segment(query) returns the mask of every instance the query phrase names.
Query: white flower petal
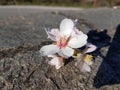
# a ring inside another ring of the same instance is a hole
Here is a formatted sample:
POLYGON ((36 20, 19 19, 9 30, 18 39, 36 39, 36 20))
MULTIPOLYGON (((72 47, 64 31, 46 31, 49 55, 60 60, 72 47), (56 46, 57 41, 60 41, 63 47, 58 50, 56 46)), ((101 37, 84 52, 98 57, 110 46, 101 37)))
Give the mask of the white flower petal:
POLYGON ((59 69, 62 65, 63 67, 64 63, 61 57, 58 57, 54 55, 53 55, 49 57, 52 57, 54 59, 50 59, 52 60, 47 63, 54 66, 55 66, 56 69, 59 69))
POLYGON ((90 66, 87 64, 85 62, 81 68, 81 71, 84 72, 90 72, 91 70, 90 66))
POLYGON ((98 48, 94 45, 89 43, 87 43, 86 46, 88 48, 85 53, 89 53, 94 51, 98 48))
POLYGON ((74 54, 74 50, 73 49, 69 47, 65 47, 65 48, 60 49, 58 53, 59 55, 66 58, 70 57, 74 54))
POLYGON ((73 30, 74 26, 74 24, 72 20, 70 19, 66 19, 68 18, 64 19, 63 19, 60 24, 60 35, 64 35, 62 36, 67 35, 65 36, 69 37, 73 30))
POLYGON ((80 35, 78 37, 78 35, 75 37, 71 38, 69 42, 68 41, 68 46, 72 47, 73 48, 79 48, 83 46, 87 43, 87 35, 84 34, 80 35))
POLYGON ((57 45, 56 45, 50 44, 52 45, 46 45, 41 48, 40 51, 39 51, 42 56, 48 56, 46 55, 56 54, 54 53, 58 52, 59 49, 57 45))
POLYGON ((84 33, 81 31, 79 31, 75 26, 74 29, 71 35, 73 37, 75 37, 77 35, 82 35, 84 33))
POLYGON ((45 29, 46 33, 47 33, 48 37, 49 38, 54 41, 57 41, 58 38, 60 33, 58 29, 50 29, 52 30, 48 29, 45 29))
POLYGON ((56 56, 55 54, 51 55, 48 55, 48 57, 52 57, 52 58, 56 56))

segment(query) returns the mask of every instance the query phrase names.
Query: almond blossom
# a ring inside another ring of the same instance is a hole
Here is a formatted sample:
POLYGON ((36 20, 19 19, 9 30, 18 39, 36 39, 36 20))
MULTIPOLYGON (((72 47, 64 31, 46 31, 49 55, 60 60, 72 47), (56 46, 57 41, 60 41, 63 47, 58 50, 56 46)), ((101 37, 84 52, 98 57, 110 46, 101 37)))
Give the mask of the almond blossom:
POLYGON ((55 55, 49 55, 47 56, 53 58, 47 63, 54 66, 55 66, 56 69, 58 69, 65 64, 64 63, 65 58, 55 55))
POLYGON ((87 41, 87 35, 77 29, 75 26, 77 20, 75 21, 73 21, 70 19, 65 18, 67 19, 63 19, 60 24, 60 28, 58 29, 54 28, 56 29, 46 30, 46 32, 48 36, 48 38, 49 38, 53 41, 55 42, 52 44, 43 46, 40 50, 41 55, 50 57, 52 58, 49 62, 49 64, 55 66, 56 69, 58 69, 65 64, 64 63, 65 58, 69 58, 69 57, 73 56, 75 50, 73 50, 81 47, 85 45, 86 45, 87 41))
POLYGON ((40 50, 41 55, 46 56, 56 54, 56 53, 61 56, 66 58, 70 57, 74 54, 74 50, 75 48, 79 48, 83 46, 87 43, 87 35, 82 32, 76 30, 75 25, 74 27, 74 22, 70 19, 66 19, 68 18, 64 19, 63 19, 60 24, 60 29, 56 29, 46 30, 47 34, 48 34, 48 38, 49 38, 54 41, 56 41, 52 44, 43 46, 40 50))
POLYGON ((47 32, 48 38, 49 38, 53 41, 55 41, 52 44, 43 46, 40 50, 41 55, 43 56, 47 56, 51 58, 53 58, 47 63, 54 66, 55 66, 56 69, 58 69, 64 65, 65 59, 66 59, 72 56, 73 57, 77 60, 76 65, 80 67, 81 71, 86 72, 86 71, 89 72, 91 70, 89 66, 90 65, 92 64, 92 57, 91 55, 87 55, 87 53, 92 52, 95 50, 96 50, 96 46, 93 45, 89 43, 87 43, 87 38, 88 38, 86 34, 85 34, 81 31, 80 31, 75 27, 76 25, 77 20, 73 21, 70 19, 66 19, 68 18, 64 19, 63 19, 60 24, 60 28, 58 30, 57 28, 51 29, 46 29, 46 34, 47 32), (76 48, 80 48, 84 46, 86 45, 86 50, 85 48, 84 52, 80 53, 80 51, 76 48), (76 56, 73 55, 76 53, 76 49, 78 52, 76 56))
POLYGON ((89 54, 86 54, 94 51, 98 48, 96 46, 90 43, 87 43, 86 46, 85 52, 84 50, 82 53, 78 53, 76 57, 74 55, 74 59, 75 57, 77 61, 76 61, 75 65, 80 68, 81 71, 84 72, 90 72, 91 70, 90 65, 94 64, 93 63, 93 56, 89 54))

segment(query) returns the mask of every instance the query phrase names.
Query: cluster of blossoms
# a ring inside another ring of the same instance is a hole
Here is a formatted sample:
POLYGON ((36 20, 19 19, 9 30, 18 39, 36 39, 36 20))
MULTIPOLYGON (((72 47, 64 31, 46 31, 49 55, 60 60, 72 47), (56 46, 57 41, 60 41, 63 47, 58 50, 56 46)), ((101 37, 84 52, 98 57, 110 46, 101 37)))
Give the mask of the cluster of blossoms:
POLYGON ((91 70, 89 65, 90 65, 94 62, 92 61, 93 57, 94 56, 87 54, 96 50, 96 46, 92 44, 88 43, 87 42, 87 38, 88 38, 86 34, 85 34, 81 31, 78 30, 75 25, 77 21, 78 20, 73 21, 70 19, 66 19, 68 18, 64 19, 63 19, 60 24, 60 28, 58 29, 56 29, 46 30, 46 32, 48 36, 48 38, 49 38, 53 41, 55 41, 52 44, 43 46, 40 50, 41 55, 43 56, 47 56, 52 58, 48 63, 51 65, 55 66, 56 69, 58 69, 62 66, 64 65, 66 58, 67 60, 70 56, 71 57, 75 58, 76 62, 75 65, 79 67, 81 71, 85 72, 85 71, 89 72, 91 70), (84 46, 85 46, 85 49, 81 51, 81 50, 78 49, 84 46))

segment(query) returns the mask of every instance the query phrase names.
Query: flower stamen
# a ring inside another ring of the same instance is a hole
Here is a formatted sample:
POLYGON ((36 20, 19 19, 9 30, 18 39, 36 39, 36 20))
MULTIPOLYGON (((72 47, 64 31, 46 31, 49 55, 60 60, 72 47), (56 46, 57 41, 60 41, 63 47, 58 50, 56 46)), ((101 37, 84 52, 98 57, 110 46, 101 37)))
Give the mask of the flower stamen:
POLYGON ((65 37, 67 36, 63 36, 62 38, 61 36, 57 44, 61 50, 62 47, 63 48, 65 48, 67 45, 69 40, 65 37))

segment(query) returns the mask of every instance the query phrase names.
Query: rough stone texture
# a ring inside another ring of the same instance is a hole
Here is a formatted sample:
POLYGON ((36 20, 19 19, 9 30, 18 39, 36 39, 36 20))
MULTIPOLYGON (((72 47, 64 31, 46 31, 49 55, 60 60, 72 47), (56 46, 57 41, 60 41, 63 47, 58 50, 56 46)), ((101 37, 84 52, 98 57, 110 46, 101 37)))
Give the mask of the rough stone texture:
POLYGON ((16 8, 7 8, 9 7, 0 8, 0 13, 2 13, 0 16, 0 72, 0 90, 120 90, 120 84, 119 61, 119 41, 120 43, 119 33, 120 29, 115 27, 119 24, 119 17, 120 9, 116 9, 114 10, 109 8, 93 9, 67 10, 64 8, 63 10, 51 9, 48 10, 32 8, 17 8, 17 5, 16 8), (105 32, 101 31, 103 33, 92 34, 92 36, 89 34, 89 40, 95 44, 99 47, 95 54, 96 58, 95 59, 95 63, 91 66, 92 70, 90 73, 84 73, 80 72, 78 68, 74 66, 75 61, 71 58, 68 59, 69 62, 63 67, 57 71, 53 66, 48 65, 49 58, 39 56, 39 50, 41 46, 51 43, 47 38, 46 32, 45 34, 44 28, 54 28, 52 27, 58 28, 61 20, 66 17, 74 19, 78 18, 79 20, 77 25, 79 29, 86 33, 87 33, 91 30, 98 29, 99 33, 102 28, 108 30, 108 36, 105 32), (112 42, 110 46, 106 45, 110 40, 109 36, 113 38, 112 42), (96 36, 101 38, 96 39, 96 36), (115 31, 117 33, 114 35, 115 31))
POLYGON ((58 27, 58 25, 60 22, 64 17, 60 15, 55 15, 48 12, 49 13, 45 12, 41 12, 43 13, 36 13, 25 15, 9 16, 11 17, 5 18, 0 20, 0 48, 8 48, 17 47, 22 45, 25 44, 40 45, 41 41, 45 40, 47 39, 46 34, 44 28, 53 27, 58 27))

